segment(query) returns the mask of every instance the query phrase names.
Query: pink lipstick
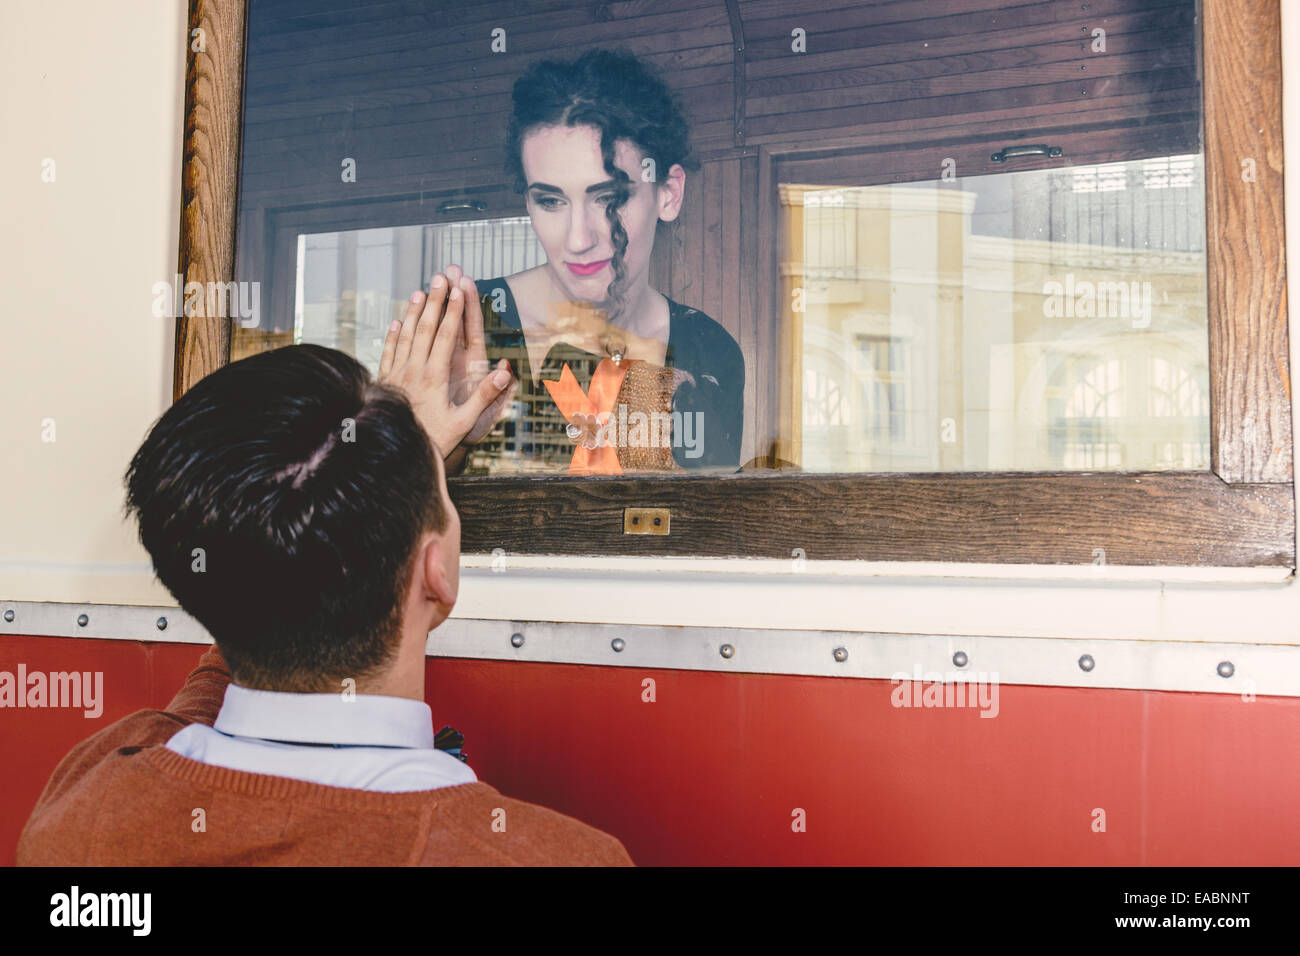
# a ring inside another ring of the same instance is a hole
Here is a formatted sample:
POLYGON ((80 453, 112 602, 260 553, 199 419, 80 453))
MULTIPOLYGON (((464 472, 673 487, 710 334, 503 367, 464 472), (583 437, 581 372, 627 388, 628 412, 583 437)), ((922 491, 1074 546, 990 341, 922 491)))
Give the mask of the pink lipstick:
POLYGON ((607 259, 585 264, 579 264, 568 262, 565 263, 569 270, 576 275, 585 277, 593 275, 598 272, 610 263, 611 259, 607 259))

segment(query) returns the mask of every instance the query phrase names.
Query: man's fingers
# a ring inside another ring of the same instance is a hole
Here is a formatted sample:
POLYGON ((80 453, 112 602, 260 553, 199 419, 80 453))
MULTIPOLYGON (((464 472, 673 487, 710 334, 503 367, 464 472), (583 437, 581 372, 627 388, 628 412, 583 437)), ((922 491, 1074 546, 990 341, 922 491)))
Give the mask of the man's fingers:
POLYGON ((461 333, 461 324, 465 301, 465 295, 458 285, 452 285, 446 309, 438 328, 436 337, 433 341, 430 359, 436 369, 444 371, 445 375, 449 378, 451 374, 451 361, 461 333))
POLYGON ((385 382, 392 371, 397 340, 402 324, 400 320, 394 318, 386 335, 378 369, 377 381, 385 382))
POLYGON ((485 411, 492 407, 498 400, 502 400, 502 406, 513 379, 508 370, 497 370, 484 377, 477 387, 460 407, 461 413, 465 416, 464 420, 468 422, 471 429, 485 411), (503 384, 498 377, 505 379, 503 384))
POLYGON ((402 319, 393 321, 385 340, 379 368, 379 379, 383 380, 397 368, 401 368, 409 353, 410 342, 409 337, 403 344, 400 333, 408 326, 413 330, 425 298, 425 293, 421 290, 416 290, 406 303, 402 319))
POLYGON ((481 302, 475 282, 468 276, 464 276, 461 282, 461 287, 466 296, 466 307, 463 339, 471 359, 485 358, 484 319, 481 302))
MULTIPOLYGON (((414 329, 409 349, 409 360, 423 363, 429 358, 431 347, 438 329, 449 287, 448 280, 441 274, 436 274, 432 281, 429 294, 414 329)), ((406 334, 405 324, 402 335, 406 334)))

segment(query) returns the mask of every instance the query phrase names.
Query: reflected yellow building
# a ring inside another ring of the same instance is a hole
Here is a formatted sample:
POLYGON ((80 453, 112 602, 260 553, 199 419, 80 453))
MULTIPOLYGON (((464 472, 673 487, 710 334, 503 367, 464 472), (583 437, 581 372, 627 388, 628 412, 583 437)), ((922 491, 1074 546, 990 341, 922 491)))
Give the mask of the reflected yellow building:
POLYGON ((817 472, 1038 471, 1089 469, 1203 469, 1209 466, 1208 358, 1202 173, 1199 155, 1139 162, 1016 173, 957 182, 867 187, 780 186, 783 220, 782 280, 787 326, 788 415, 783 422, 779 456, 817 472))

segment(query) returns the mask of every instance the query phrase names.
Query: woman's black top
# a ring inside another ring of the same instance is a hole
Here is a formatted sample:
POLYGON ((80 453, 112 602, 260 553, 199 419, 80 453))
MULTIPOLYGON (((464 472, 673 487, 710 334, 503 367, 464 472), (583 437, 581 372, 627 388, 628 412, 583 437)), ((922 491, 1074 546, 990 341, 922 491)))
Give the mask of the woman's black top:
MULTIPOLYGON (((688 372, 695 382, 683 381, 673 393, 671 412, 697 413, 703 436, 696 438, 700 457, 687 457, 688 448, 674 440, 673 460, 682 468, 738 468, 743 420, 745 365, 740 346, 722 326, 706 314, 668 299, 670 326, 664 365, 688 372)), ((493 364, 505 356, 521 384, 516 400, 524 403, 524 414, 505 422, 503 452, 553 461, 557 466, 568 464, 573 448, 564 432, 566 423, 541 380, 558 380, 566 362, 585 392, 601 357, 562 342, 552 346, 545 359, 535 387, 519 314, 510 288, 503 276, 476 283, 482 300, 487 354, 493 364), (504 301, 505 307, 499 313, 492 305, 504 301)))

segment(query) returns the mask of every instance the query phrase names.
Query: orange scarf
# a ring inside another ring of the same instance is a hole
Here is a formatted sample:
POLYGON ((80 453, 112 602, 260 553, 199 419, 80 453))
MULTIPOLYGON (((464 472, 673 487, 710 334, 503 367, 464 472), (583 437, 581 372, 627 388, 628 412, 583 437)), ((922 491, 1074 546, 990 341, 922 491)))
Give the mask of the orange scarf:
MULTIPOLYGON (((583 415, 595 421, 598 426, 603 426, 614 409, 627 370, 628 360, 618 365, 609 358, 603 358, 592 376, 588 392, 584 393, 567 363, 563 366, 560 381, 542 380, 565 420, 572 422, 576 415, 583 415)), ((622 475, 622 471, 615 446, 607 445, 589 449, 579 444, 574 451, 568 472, 573 475, 622 475)))

